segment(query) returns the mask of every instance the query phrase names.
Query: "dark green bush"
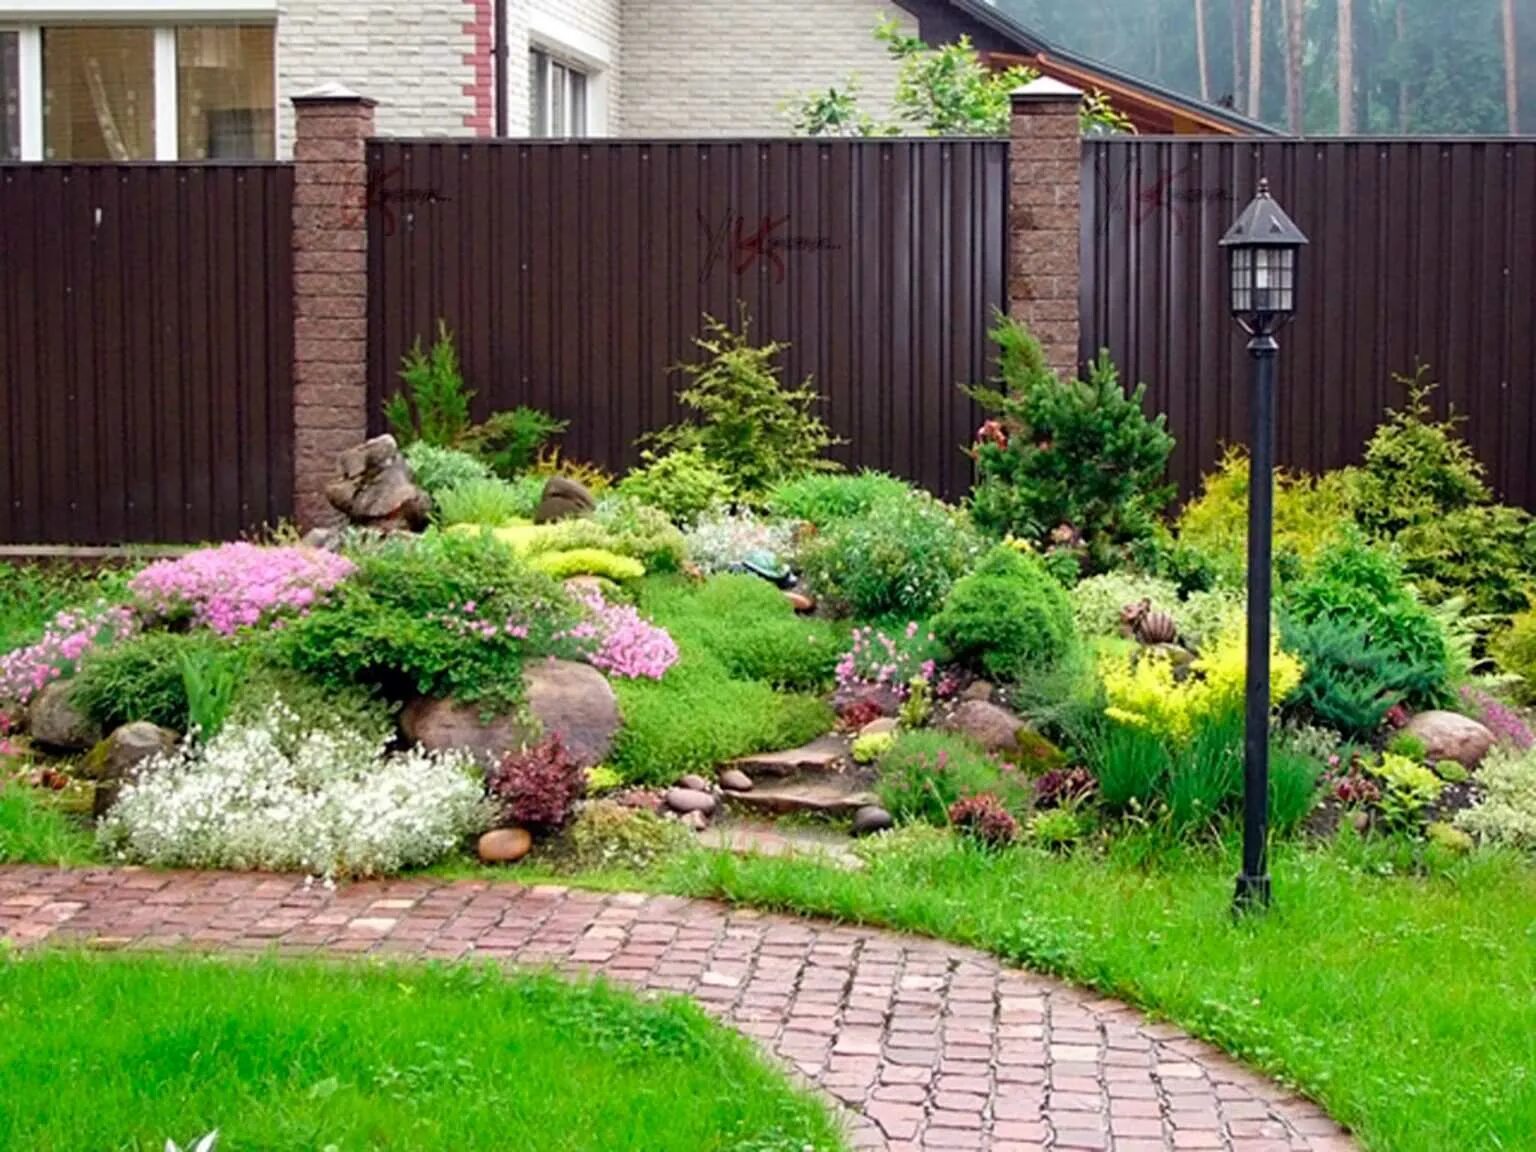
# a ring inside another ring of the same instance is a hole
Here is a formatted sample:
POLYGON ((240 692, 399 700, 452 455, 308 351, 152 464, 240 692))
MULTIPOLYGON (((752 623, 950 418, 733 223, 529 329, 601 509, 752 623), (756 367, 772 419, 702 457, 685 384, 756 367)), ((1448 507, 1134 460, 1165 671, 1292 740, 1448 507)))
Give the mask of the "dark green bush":
POLYGON ((568 426, 568 421, 556 419, 543 411, 525 406, 495 412, 485 421, 468 429, 462 440, 463 447, 485 462, 496 475, 509 480, 517 478, 534 466, 540 451, 550 440, 564 432, 568 426))
POLYGON ((74 700, 106 730, 134 721, 147 721, 182 733, 189 728, 188 660, 204 680, 242 677, 245 655, 232 641, 203 631, 184 633, 149 631, 132 636, 117 644, 92 651, 82 663, 76 677, 74 700))
POLYGON ((999 380, 968 391, 992 417, 980 432, 974 451, 979 477, 971 498, 971 514, 982 531, 1029 540, 1043 550, 1068 541, 1079 548, 1088 571, 1104 571, 1120 561, 1127 548, 1149 538, 1174 492, 1165 480, 1165 468, 1174 444, 1161 415, 1150 421, 1143 412, 1144 387, 1127 394, 1106 354, 1091 366, 1088 381, 1062 381, 1046 365, 1038 342, 1018 323, 1004 319, 991 333, 999 348, 999 380))
POLYGON ((1033 789, 1026 774, 993 758, 965 737, 935 730, 904 731, 880 759, 877 789, 882 804, 899 822, 920 821, 938 825, 948 824, 950 807, 962 799, 984 794, 996 795, 1005 809, 1017 815, 1027 811, 1033 789))
POLYGON ((328 684, 372 686, 394 700, 416 695, 447 696, 493 708, 514 706, 522 698, 522 664, 528 658, 565 651, 561 637, 576 621, 576 609, 557 582, 525 566, 511 551, 484 534, 463 536, 429 533, 420 537, 394 537, 357 555, 358 569, 330 602, 282 631, 282 649, 290 665, 328 684))
POLYGON ((900 497, 879 500, 862 516, 836 521, 804 543, 799 552, 800 567, 810 587, 835 610, 865 620, 885 618, 923 619, 936 610, 956 580, 966 572, 983 548, 967 517, 920 490, 909 490, 900 497))
POLYGON ((774 515, 824 528, 837 521, 864 516, 878 504, 902 499, 910 494, 911 486, 897 478, 880 472, 865 470, 853 475, 808 474, 788 481, 775 488, 768 500, 768 511, 774 515))
POLYGON ((1039 558, 1002 545, 987 553, 972 573, 956 582, 931 625, 935 634, 956 659, 999 679, 1011 680, 1056 667, 1070 652, 1075 641, 1071 604, 1064 589, 1053 579, 1039 558))
POLYGON ((378 695, 361 685, 323 683, 277 661, 279 645, 267 644, 253 652, 247 674, 235 693, 229 715, 237 722, 250 723, 262 720, 274 699, 280 699, 285 708, 296 717, 295 730, 302 732, 317 731, 357 734, 375 743, 384 743, 396 735, 395 709, 378 695))

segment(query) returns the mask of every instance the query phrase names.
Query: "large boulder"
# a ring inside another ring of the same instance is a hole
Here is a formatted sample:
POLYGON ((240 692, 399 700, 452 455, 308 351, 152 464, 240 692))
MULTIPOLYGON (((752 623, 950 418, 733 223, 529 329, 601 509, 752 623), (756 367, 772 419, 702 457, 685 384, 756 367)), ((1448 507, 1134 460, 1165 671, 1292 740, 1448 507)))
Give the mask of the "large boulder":
POLYGON ((1453 759, 1468 769, 1476 768, 1494 745, 1494 737, 1489 729, 1477 721, 1465 716, 1447 711, 1428 711, 1413 716, 1404 729, 1405 733, 1416 738, 1426 746, 1426 760, 1432 763, 1453 759))
POLYGON ((574 761, 586 768, 598 764, 607 756, 620 723, 617 699, 605 676, 589 665, 559 660, 529 662, 524 671, 530 720, 517 716, 497 716, 482 721, 480 707, 451 700, 421 697, 404 708, 400 723, 407 738, 431 750, 463 749, 487 763, 550 734, 559 734, 574 761))
POLYGON ((430 497, 415 484, 413 474, 392 436, 386 434, 374 438, 341 454, 338 460, 338 477, 327 486, 326 495, 331 504, 354 524, 385 530, 416 530, 425 527, 431 510, 430 497))
POLYGON ((101 727, 72 701, 72 684, 54 680, 33 697, 27 712, 29 734, 35 744, 57 751, 83 751, 91 748, 102 739, 101 727))
POLYGON ((987 701, 974 699, 964 701, 940 723, 943 729, 966 736, 993 753, 1011 753, 1017 745, 1019 736, 1027 727, 1024 721, 1005 708, 987 701))
POLYGON ((115 804, 123 783, 142 762, 154 756, 172 753, 178 743, 176 733, 148 722, 132 722, 119 727, 97 744, 81 762, 77 773, 95 781, 93 800, 93 815, 100 819, 115 804))
POLYGON ((577 481, 559 475, 548 478, 533 516, 534 524, 545 524, 588 515, 595 509, 595 501, 591 493, 577 481))

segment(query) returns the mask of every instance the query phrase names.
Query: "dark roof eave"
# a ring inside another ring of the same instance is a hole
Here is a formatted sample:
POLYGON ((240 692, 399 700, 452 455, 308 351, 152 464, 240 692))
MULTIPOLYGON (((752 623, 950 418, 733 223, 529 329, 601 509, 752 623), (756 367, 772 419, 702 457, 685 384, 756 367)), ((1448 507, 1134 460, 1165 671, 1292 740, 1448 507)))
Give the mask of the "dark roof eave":
POLYGON ((1058 59, 1064 63, 1095 72, 1126 86, 1139 89, 1198 115, 1217 120, 1234 128, 1253 135, 1276 136, 1285 135, 1280 130, 1228 108, 1192 97, 1072 51, 1063 49, 1028 29, 984 0, 946 0, 947 3, 1017 44, 1025 51, 1058 59))

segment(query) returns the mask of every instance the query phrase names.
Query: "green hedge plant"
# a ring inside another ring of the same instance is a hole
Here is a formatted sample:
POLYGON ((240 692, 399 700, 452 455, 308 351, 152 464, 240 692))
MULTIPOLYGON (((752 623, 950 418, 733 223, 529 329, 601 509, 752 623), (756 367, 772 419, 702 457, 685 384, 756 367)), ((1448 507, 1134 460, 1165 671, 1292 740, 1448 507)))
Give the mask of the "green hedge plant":
POLYGON ((1064 589, 1052 578, 1038 557, 1000 545, 988 553, 973 571, 955 583, 932 622, 934 634, 956 659, 1001 680, 1015 680, 1029 674, 1050 671, 1065 659, 1075 643, 1072 608, 1064 589))

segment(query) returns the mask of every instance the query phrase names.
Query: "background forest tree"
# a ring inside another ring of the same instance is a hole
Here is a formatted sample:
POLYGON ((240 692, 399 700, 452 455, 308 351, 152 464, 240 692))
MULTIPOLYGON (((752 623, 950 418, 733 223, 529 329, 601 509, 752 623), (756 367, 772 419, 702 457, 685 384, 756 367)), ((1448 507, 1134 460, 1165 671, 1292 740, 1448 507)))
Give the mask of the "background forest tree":
POLYGON ((1430 134, 1536 132, 1536 5, 1530 0, 996 0, 997 6, 1028 27, 1076 51, 1189 94, 1221 102, 1276 126, 1309 133, 1430 134))

